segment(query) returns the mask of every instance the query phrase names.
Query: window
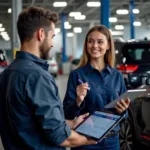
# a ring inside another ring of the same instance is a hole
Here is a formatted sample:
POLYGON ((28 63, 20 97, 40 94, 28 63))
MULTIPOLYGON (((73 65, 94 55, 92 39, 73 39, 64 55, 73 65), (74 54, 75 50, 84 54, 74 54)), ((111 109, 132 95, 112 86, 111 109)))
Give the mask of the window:
POLYGON ((134 63, 134 64, 138 63, 136 64, 141 63, 150 63, 150 45, 148 44, 133 44, 131 45, 126 45, 123 49, 123 55, 126 59, 126 63, 130 64, 134 63))

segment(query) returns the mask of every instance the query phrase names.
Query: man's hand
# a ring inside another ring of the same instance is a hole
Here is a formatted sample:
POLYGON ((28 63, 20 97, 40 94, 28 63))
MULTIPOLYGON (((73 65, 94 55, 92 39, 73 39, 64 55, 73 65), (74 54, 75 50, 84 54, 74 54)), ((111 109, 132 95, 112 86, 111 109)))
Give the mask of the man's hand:
POLYGON ((73 129, 74 129, 81 123, 89 116, 89 113, 88 113, 81 115, 73 120, 73 129))
POLYGON ((117 102, 115 108, 116 108, 118 113, 122 113, 123 112, 128 108, 130 103, 130 99, 129 98, 125 100, 121 100, 117 102))

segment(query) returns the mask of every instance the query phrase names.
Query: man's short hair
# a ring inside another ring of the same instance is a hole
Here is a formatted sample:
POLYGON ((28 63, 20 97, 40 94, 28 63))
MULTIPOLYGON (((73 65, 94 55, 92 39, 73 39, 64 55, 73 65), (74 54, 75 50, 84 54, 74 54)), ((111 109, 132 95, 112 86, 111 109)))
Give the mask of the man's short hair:
POLYGON ((20 13, 18 19, 17 24, 17 28, 19 36, 21 43, 22 43, 26 40, 31 40, 33 36, 34 32, 41 28, 45 28, 44 29, 46 33, 49 31, 51 22, 56 23, 58 19, 58 15, 54 12, 53 12, 48 9, 37 7, 34 6, 27 9, 26 9, 20 13))

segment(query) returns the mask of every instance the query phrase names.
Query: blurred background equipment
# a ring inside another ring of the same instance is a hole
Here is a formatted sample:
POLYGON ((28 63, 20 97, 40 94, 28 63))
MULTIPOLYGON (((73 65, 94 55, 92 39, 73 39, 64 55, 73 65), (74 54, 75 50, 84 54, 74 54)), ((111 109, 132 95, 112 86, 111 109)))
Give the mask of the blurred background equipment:
POLYGON ((117 66, 118 71, 119 70, 123 73, 125 81, 127 88, 136 88, 141 85, 145 83, 145 81, 150 74, 150 41, 141 41, 135 40, 133 41, 129 41, 125 43, 122 47, 121 52, 121 64, 117 66))
POLYGON ((71 61, 70 70, 71 71, 75 69, 76 69, 79 64, 80 60, 79 58, 76 58, 71 61))
POLYGON ((56 57, 50 57, 47 61, 48 65, 49 63, 49 68, 48 69, 49 73, 50 73, 55 77, 57 77, 58 73, 58 64, 55 58, 56 57))
POLYGON ((150 76, 149 76, 146 81, 144 86, 141 86, 141 88, 145 88, 146 86, 147 92, 148 90, 147 94, 141 97, 139 97, 132 101, 128 110, 128 118, 123 121, 121 125, 120 134, 119 132, 120 138, 120 140, 121 150, 150 150, 150 116, 149 118, 150 110, 150 76))
POLYGON ((0 50, 0 75, 8 65, 7 56, 6 58, 6 53, 2 50, 0 50))

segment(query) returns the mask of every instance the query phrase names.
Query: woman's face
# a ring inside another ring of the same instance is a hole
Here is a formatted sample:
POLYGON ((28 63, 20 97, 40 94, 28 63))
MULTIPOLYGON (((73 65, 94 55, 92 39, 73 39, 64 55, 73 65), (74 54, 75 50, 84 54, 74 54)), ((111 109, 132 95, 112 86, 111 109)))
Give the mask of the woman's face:
POLYGON ((104 56, 106 52, 109 48, 110 47, 106 37, 105 35, 98 31, 94 31, 90 33, 87 40, 87 51, 90 57, 90 59, 93 59, 104 58, 104 56))

